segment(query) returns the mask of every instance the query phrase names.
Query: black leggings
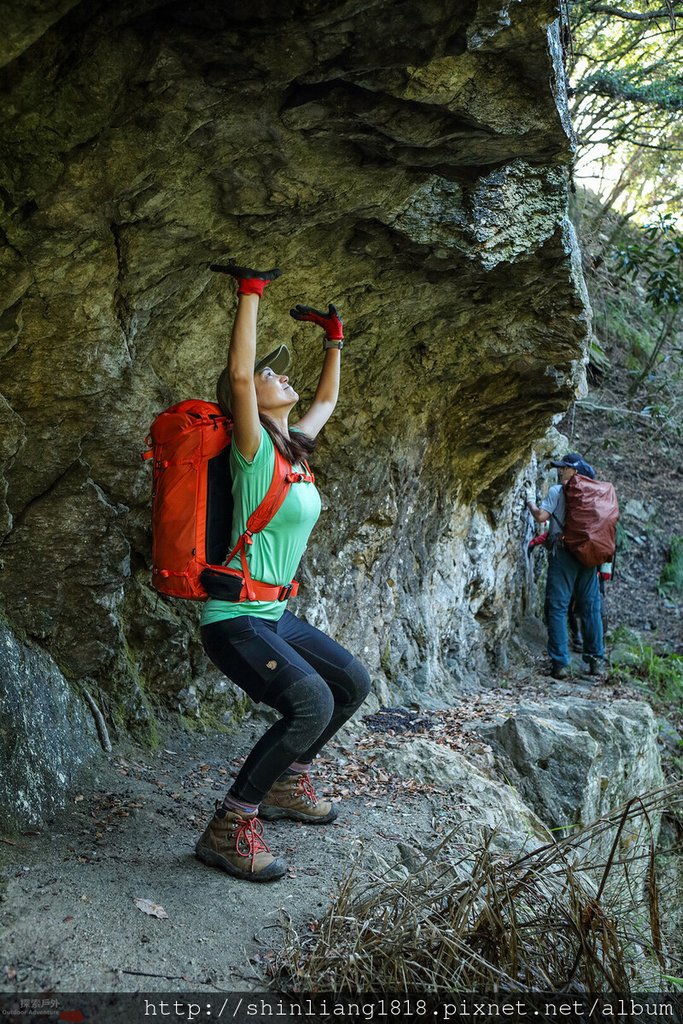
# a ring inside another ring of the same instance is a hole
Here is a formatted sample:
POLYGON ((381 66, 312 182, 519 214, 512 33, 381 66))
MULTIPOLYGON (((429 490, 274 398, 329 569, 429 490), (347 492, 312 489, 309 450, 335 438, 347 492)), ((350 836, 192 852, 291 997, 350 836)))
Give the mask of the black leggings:
POLYGON ((276 709, 283 716, 259 740, 249 754, 230 791, 233 798, 255 806, 294 761, 309 763, 363 702, 370 689, 370 677, 360 662, 324 633, 287 611, 278 622, 247 615, 219 621, 202 627, 201 636, 205 650, 214 664, 253 699, 276 709))

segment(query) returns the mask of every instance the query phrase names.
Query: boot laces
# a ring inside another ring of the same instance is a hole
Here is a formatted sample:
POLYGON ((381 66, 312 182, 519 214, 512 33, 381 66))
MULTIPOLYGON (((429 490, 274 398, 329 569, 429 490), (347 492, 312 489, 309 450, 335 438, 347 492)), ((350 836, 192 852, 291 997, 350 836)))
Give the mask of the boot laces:
POLYGON ((254 861, 257 854, 261 852, 270 852, 269 848, 263 837, 263 825, 257 816, 252 818, 240 819, 237 823, 237 828, 235 842, 235 848, 238 855, 250 858, 250 864, 253 870, 254 861))
POLYGON ((297 781, 297 790, 314 805, 317 803, 317 800, 311 779, 310 774, 307 772, 299 774, 297 781))

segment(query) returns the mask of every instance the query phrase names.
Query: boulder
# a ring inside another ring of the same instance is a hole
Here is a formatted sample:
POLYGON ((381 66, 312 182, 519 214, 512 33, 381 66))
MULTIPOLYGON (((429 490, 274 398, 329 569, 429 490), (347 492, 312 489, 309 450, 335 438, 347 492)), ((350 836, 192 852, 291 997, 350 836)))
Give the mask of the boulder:
POLYGON ((37 648, 20 642, 0 620, 0 820, 4 827, 16 828, 39 823, 63 805, 68 791, 82 766, 101 753, 95 725, 87 705, 72 689, 51 658, 37 648))
POLYGON ((475 732, 492 747, 502 773, 516 788, 524 800, 548 826, 565 833, 595 820, 634 797, 660 787, 664 782, 657 739, 657 721, 649 705, 641 701, 617 700, 607 703, 577 697, 549 699, 544 705, 525 701, 509 716, 497 716, 492 724, 475 724, 475 732))
POLYGON ((374 753, 374 763, 403 778, 415 778, 421 784, 434 785, 449 828, 455 827, 464 844, 475 840, 483 833, 492 833, 492 848, 501 852, 521 852, 551 841, 553 836, 546 825, 522 799, 512 786, 502 784, 499 779, 474 765, 471 759, 450 748, 424 738, 414 738, 379 748, 374 753))

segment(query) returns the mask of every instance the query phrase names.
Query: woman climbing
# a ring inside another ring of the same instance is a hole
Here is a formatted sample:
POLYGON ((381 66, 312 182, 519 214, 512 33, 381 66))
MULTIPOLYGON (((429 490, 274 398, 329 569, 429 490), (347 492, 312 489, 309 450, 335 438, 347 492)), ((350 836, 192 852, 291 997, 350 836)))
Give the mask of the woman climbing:
POLYGON ((271 484, 278 451, 285 459, 294 479, 279 510, 264 529, 254 534, 228 564, 249 580, 253 601, 239 580, 238 595, 230 600, 210 598, 203 608, 201 636, 205 650, 215 665, 253 699, 274 708, 282 717, 258 740, 197 844, 196 853, 201 860, 251 882, 279 879, 288 870, 285 861, 272 855, 264 839, 261 821, 285 818, 317 825, 333 821, 339 811, 331 802, 316 797, 310 775, 311 763, 326 743, 355 712, 368 694, 371 679, 359 661, 332 639, 288 610, 286 596, 320 509, 320 499, 306 460, 316 445, 314 440, 331 415, 338 397, 343 327, 334 305, 325 314, 301 305, 290 311, 295 320, 312 322, 324 328, 324 362, 312 405, 292 428, 288 419, 299 398, 285 373, 290 357, 285 345, 256 362, 256 331, 259 302, 265 287, 282 273, 278 270, 262 272, 240 267, 213 265, 211 269, 233 276, 238 284, 238 304, 228 352, 228 364, 218 380, 217 395, 220 407, 234 419, 230 459, 234 507, 231 544, 235 545, 244 533, 249 516, 259 506, 271 484))

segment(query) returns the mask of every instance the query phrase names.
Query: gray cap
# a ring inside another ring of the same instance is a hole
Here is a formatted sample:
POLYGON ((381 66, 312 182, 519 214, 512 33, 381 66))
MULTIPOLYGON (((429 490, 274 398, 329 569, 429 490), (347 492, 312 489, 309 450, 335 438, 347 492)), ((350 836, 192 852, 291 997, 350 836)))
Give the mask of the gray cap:
MULTIPOLYGON (((266 367, 270 367, 276 374, 284 374, 290 362, 290 352, 286 345, 280 345, 279 347, 255 362, 254 371, 255 375, 263 371, 266 367)), ((227 366, 221 373, 218 379, 216 390, 217 401, 224 415, 231 415, 229 372, 227 366)))

